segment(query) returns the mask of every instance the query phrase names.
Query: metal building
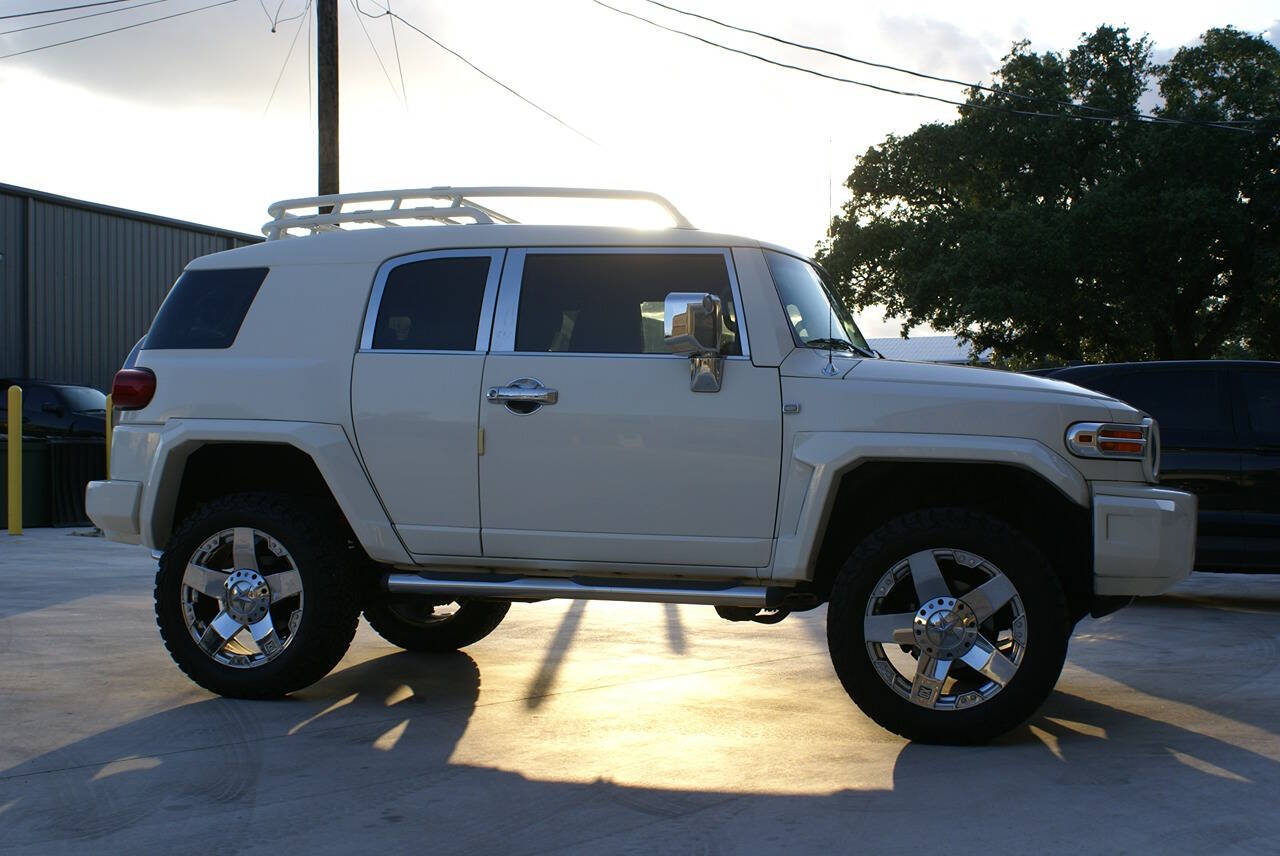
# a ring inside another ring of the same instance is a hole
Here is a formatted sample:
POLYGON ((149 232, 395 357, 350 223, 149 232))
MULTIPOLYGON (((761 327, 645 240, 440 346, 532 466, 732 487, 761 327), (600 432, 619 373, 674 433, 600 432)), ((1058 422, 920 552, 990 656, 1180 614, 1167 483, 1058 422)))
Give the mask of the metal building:
POLYGON ((260 241, 260 237, 67 198, 0 183, 0 377, 27 377, 92 386, 107 391, 113 375, 137 340, 144 334, 158 307, 184 266, 195 257, 260 241))

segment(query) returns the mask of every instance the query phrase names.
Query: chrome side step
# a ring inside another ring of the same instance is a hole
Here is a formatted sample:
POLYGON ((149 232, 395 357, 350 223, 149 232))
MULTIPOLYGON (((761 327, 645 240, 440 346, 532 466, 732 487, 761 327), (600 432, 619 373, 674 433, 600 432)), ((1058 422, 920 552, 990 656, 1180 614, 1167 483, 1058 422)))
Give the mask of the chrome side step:
POLYGON ((765 608, 768 589, 760 586, 696 587, 665 586, 658 582, 652 585, 621 584, 615 585, 603 582, 583 582, 560 578, 525 578, 493 580, 448 578, 406 573, 391 573, 384 578, 384 588, 391 592, 476 597, 524 599, 541 599, 564 598, 765 608))

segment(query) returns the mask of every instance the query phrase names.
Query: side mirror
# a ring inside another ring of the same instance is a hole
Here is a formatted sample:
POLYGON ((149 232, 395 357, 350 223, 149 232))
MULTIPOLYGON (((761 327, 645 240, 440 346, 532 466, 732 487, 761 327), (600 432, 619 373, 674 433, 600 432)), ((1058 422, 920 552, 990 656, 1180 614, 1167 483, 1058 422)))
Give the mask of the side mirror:
POLYGON ((690 389, 695 392, 717 392, 722 388, 724 359, 719 350, 721 324, 721 302, 717 297, 708 293, 676 292, 667 294, 664 303, 664 341, 670 352, 689 355, 690 361, 690 389))
POLYGON ((46 402, 41 405, 42 412, 52 414, 60 418, 64 415, 63 407, 50 402, 46 402))

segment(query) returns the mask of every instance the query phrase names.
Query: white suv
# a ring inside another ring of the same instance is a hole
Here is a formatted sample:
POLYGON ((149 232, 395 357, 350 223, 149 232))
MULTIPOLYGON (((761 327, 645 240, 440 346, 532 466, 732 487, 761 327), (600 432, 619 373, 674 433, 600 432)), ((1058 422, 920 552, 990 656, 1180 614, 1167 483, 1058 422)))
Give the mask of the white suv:
POLYGON ((916 740, 982 742, 1025 721, 1054 688, 1075 622, 1170 588, 1192 568, 1196 503, 1192 495, 1157 487, 1158 435, 1154 422, 1122 402, 1067 384, 1000 371, 887 361, 871 351, 817 267, 799 254, 758 241, 697 231, 666 201, 651 194, 519 188, 434 188, 295 200, 273 206, 267 242, 201 258, 187 266, 116 385, 112 478, 88 486, 88 514, 111 538, 162 549, 156 583, 157 623, 175 661, 195 682, 221 695, 277 697, 321 679, 347 651, 361 610, 375 630, 400 647, 436 652, 474 643, 496 629, 512 602, 568 597, 713 605, 728 620, 772 621, 828 603, 827 632, 834 668, 851 698, 882 726, 916 740), (640 198, 662 204, 678 224, 670 230, 518 225, 476 199, 535 195, 640 198))

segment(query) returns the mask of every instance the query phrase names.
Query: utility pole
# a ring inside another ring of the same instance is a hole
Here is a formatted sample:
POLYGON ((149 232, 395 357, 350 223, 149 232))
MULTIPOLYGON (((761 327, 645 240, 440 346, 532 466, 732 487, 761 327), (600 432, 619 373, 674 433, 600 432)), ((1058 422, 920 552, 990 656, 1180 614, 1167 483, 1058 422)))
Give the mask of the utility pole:
MULTIPOLYGON (((317 0, 317 76, 318 154, 318 194, 323 195, 339 193, 339 61, 337 0, 317 0)), ((327 213, 328 208, 321 208, 322 213, 327 213)))

